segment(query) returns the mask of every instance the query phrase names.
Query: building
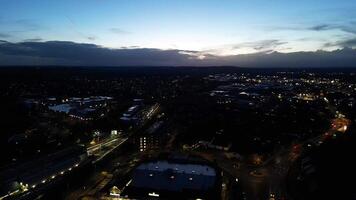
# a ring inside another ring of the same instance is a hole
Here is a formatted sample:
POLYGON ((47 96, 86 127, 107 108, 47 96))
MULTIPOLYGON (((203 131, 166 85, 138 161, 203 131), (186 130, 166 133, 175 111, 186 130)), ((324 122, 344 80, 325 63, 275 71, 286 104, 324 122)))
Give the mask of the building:
POLYGON ((140 151, 155 150, 159 149, 163 144, 166 138, 166 136, 164 133, 164 131, 160 130, 163 127, 161 126, 165 123, 163 121, 159 121, 155 123, 144 133, 145 134, 139 136, 139 140, 138 142, 140 151))
POLYGON ((187 160, 184 161, 180 160, 157 160, 155 161, 147 162, 140 165, 134 170, 131 181, 127 185, 120 195, 121 198, 128 199, 205 199, 218 199, 220 194, 219 183, 220 179, 219 174, 215 168, 204 163, 191 162, 187 160))

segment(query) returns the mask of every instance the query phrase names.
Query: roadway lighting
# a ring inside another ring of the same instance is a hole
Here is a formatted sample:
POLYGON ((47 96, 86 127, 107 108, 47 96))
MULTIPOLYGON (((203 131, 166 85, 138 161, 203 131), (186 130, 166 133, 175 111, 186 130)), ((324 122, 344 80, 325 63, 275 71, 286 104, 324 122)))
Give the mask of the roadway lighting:
MULTIPOLYGON (((120 194, 112 193, 110 193, 111 196, 115 196, 120 197, 120 194)), ((120 198, 119 197, 119 199, 120 199, 120 198)))
POLYGON ((159 197, 159 194, 154 192, 150 193, 147 194, 150 195, 148 196, 159 197))
POLYGON ((35 184, 31 186, 31 188, 35 188, 37 186, 35 184))
POLYGON ((126 183, 126 187, 129 186, 132 181, 132 179, 130 180, 126 183))
POLYGON ((275 195, 274 194, 270 194, 269 200, 275 200, 275 195))
POLYGON ((63 175, 64 173, 64 171, 61 171, 60 174, 63 175))
POLYGON ((74 167, 78 167, 79 165, 80 164, 75 164, 74 167))
POLYGON ((70 171, 73 169, 71 167, 67 169, 70 171))
POLYGON ((53 179, 57 176, 53 175, 52 174, 51 179, 53 179))
POLYGON ((345 124, 343 127, 343 128, 344 133, 347 129, 347 126, 345 124))
POLYGON ((40 182, 42 183, 46 183, 46 179, 45 179, 40 182))

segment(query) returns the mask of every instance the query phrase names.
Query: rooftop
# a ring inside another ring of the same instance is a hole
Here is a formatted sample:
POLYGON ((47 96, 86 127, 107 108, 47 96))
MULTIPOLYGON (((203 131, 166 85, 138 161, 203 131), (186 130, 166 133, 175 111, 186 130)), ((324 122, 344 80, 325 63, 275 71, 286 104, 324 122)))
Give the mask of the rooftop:
POLYGON ((136 188, 140 188, 151 189, 157 191, 166 191, 179 192, 187 190, 193 190, 206 191, 214 187, 216 180, 216 173, 215 169, 211 167, 206 165, 192 164, 185 164, 175 163, 167 161, 156 161, 142 164, 136 169, 133 175, 131 186, 136 188))

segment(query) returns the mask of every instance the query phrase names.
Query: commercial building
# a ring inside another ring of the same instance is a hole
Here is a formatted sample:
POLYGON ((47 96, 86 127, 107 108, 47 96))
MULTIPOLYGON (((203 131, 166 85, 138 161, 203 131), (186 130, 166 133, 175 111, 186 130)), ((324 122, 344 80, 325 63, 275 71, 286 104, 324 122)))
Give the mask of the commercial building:
POLYGON ((156 160, 158 161, 147 162, 140 165, 134 170, 133 175, 127 186, 120 195, 123 199, 216 199, 220 196, 219 181, 220 181, 219 174, 215 168, 204 163, 191 162, 188 160, 183 161, 181 160, 156 160))

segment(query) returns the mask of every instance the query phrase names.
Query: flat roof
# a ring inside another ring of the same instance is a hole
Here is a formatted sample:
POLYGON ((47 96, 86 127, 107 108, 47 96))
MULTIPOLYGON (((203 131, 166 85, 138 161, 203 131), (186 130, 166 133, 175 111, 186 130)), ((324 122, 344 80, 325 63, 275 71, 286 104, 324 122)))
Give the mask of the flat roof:
POLYGON ((178 173, 183 174, 181 173, 198 175, 211 176, 216 176, 216 170, 211 167, 206 165, 194 164, 184 164, 166 161, 155 161, 157 162, 152 162, 144 163, 137 167, 137 170, 145 170, 158 171, 160 172, 172 169, 174 170, 174 173, 178 173))
POLYGON ((166 161, 156 161, 152 162, 144 163, 137 167, 133 174, 132 181, 130 186, 135 188, 150 189, 157 191, 165 191, 180 192, 188 190, 206 191, 214 187, 217 179, 215 169, 207 165, 199 164, 184 164, 166 161))

